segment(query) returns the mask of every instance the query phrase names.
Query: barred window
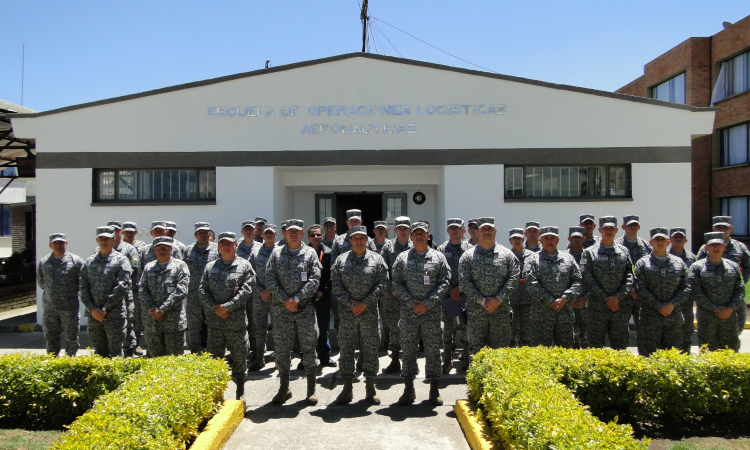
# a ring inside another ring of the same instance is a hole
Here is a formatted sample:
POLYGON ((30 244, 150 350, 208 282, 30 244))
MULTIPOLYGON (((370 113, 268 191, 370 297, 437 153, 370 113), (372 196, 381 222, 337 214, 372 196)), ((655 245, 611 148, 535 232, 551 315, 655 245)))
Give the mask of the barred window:
POLYGON ((630 166, 541 166, 505 167, 505 198, 511 199, 516 198, 522 199, 541 198, 601 198, 618 197, 627 198, 631 196, 630 175, 630 166))
POLYGON ((103 169, 97 170, 95 175, 94 202, 146 202, 161 203, 165 202, 184 203, 210 201, 216 199, 216 172, 214 168, 198 169, 192 168, 163 170, 159 169, 138 170, 122 169, 103 169))

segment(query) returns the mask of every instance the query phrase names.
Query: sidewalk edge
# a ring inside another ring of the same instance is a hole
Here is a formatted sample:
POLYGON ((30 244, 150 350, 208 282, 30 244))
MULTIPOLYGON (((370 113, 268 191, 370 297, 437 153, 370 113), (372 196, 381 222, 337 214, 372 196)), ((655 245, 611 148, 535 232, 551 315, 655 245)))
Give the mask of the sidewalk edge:
POLYGON ((486 421, 478 418, 476 412, 476 408, 469 400, 457 400, 454 410, 458 421, 472 450, 493 450, 499 448, 492 441, 492 435, 489 426, 486 421))
POLYGON ((241 400, 227 400, 217 413, 208 423, 202 433, 200 433, 190 448, 192 450, 219 450, 222 448, 244 417, 245 411, 245 403, 241 400))

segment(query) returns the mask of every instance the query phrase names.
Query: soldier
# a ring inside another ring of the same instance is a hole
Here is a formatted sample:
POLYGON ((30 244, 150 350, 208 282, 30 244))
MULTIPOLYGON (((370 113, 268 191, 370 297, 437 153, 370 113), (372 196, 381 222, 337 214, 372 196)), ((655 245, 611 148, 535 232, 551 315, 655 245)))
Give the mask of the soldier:
POLYGON ((249 260, 256 274, 253 290, 253 329, 255 333, 255 338, 256 346, 249 369, 249 370, 254 371, 262 369, 265 365, 264 354, 265 356, 265 346, 267 341, 268 325, 272 294, 270 290, 266 287, 266 276, 267 262, 273 250, 276 246, 275 241, 277 237, 275 224, 265 224, 263 232, 263 244, 254 248, 249 260))
MULTIPOLYGON (((156 237, 165 236, 170 237, 169 235, 168 226, 165 221, 152 221, 150 235, 155 239, 156 237)), ((148 245, 142 255, 141 260, 141 269, 149 262, 156 260, 156 256, 153 249, 152 245, 148 245)), ((178 247, 173 247, 171 256, 182 260, 183 258, 178 247)))
POLYGON ((539 242, 540 232, 540 223, 535 221, 530 221, 526 223, 524 234, 526 241, 523 247, 536 253, 540 252, 543 248, 539 242))
POLYGON ((682 342, 682 333, 683 317, 681 313, 681 304, 690 300, 689 287, 686 281, 687 268, 680 258, 666 252, 669 241, 667 228, 652 228, 650 232, 652 253, 641 258, 635 264, 635 287, 638 292, 641 305, 639 322, 641 335, 639 352, 640 356, 649 356, 658 349, 680 348, 682 342))
POLYGON ((264 217, 258 216, 254 218, 254 240, 262 245, 264 241, 263 238, 263 231, 265 226, 268 221, 264 217))
POLYGON ((69 356, 75 356, 79 348, 78 332, 80 328, 79 321, 79 275, 84 262, 80 257, 67 251, 67 239, 65 234, 57 233, 49 235, 49 246, 53 253, 44 256, 38 263, 37 278, 39 287, 44 290, 43 297, 43 327, 47 353, 57 357, 61 349, 60 334, 64 331, 66 343, 65 353, 69 356))
MULTIPOLYGON (((683 316, 684 322, 682 328, 682 340, 679 347, 682 352, 689 354, 692 342, 692 336, 695 329, 694 323, 695 319, 695 305, 691 295, 685 301, 681 302, 678 308, 683 316)), ((670 241, 669 253, 681 259, 688 270, 691 265, 697 261, 696 255, 685 248, 685 243, 688 241, 685 228, 679 227, 669 229, 670 241)))
POLYGON ((336 223, 336 219, 333 217, 326 217, 323 223, 324 237, 322 241, 323 244, 330 248, 333 246, 333 243, 337 236, 336 231, 337 227, 336 223))
POLYGON ((467 321, 466 310, 466 295, 461 293, 459 282, 459 272, 458 267, 461 256, 472 247, 468 242, 464 240, 465 229, 463 220, 459 218, 452 218, 447 220, 447 232, 449 239, 438 247, 438 251, 444 255, 451 269, 450 288, 443 300, 445 304, 443 311, 443 362, 442 373, 449 373, 453 366, 452 353, 456 333, 460 330, 463 359, 461 367, 465 370, 469 368, 469 346, 466 328, 467 321))
POLYGON ((534 345, 551 346, 555 345, 565 348, 572 348, 574 344, 573 325, 575 320, 572 301, 580 298, 582 278, 578 265, 570 254, 556 251, 559 242, 558 227, 547 226, 540 229, 540 239, 543 249, 529 258, 523 271, 526 282, 526 288, 532 300, 532 332, 534 345))
POLYGON ((209 235, 209 240, 211 243, 215 243, 216 241, 216 235, 214 231, 212 230, 210 230, 208 231, 209 235))
POLYGON ((704 234, 706 242, 705 249, 708 258, 700 259, 689 268, 688 280, 690 284, 690 292, 693 299, 698 306, 697 316, 699 346, 707 345, 710 351, 726 348, 739 351, 740 343, 737 331, 737 310, 745 308, 744 301, 745 292, 739 265, 733 261, 722 257, 726 250, 725 236, 724 232, 711 232, 704 234))
MULTIPOLYGON (((636 214, 623 217, 622 229, 625 231, 625 236, 616 239, 616 243, 627 248, 629 252, 631 261, 633 264, 643 257, 651 253, 651 249, 648 243, 637 235, 640 229, 639 218, 636 214)), ((632 315, 634 323, 636 327, 636 343, 640 353, 642 350, 639 341, 639 336, 643 334, 638 332, 640 303, 638 300, 637 292, 634 288, 630 293, 634 300, 632 308, 632 315)))
POLYGON ((174 237, 178 232, 176 223, 171 221, 166 221, 164 222, 167 227, 167 235, 173 239, 173 252, 172 256, 178 259, 183 260, 187 253, 187 249, 185 245, 174 237))
POLYGON ((374 238, 369 240, 367 245, 369 250, 375 251, 376 253, 380 253, 387 240, 387 231, 388 233, 387 221, 375 221, 373 226, 373 230, 374 238))
POLYGON ((276 244, 276 245, 281 247, 282 246, 286 245, 286 237, 287 221, 282 221, 280 225, 281 229, 282 237, 282 239, 278 240, 276 244))
POLYGON ((216 358, 223 358, 228 348, 232 358, 232 374, 237 386, 236 399, 240 399, 244 393, 244 386, 249 344, 247 330, 246 303, 251 297, 255 274, 251 265, 247 260, 236 255, 238 245, 236 234, 232 232, 223 232, 218 235, 218 251, 221 257, 208 263, 203 273, 199 289, 208 327, 207 350, 216 358))
MULTIPOLYGON (((385 312, 381 308, 381 313, 384 317, 384 326, 388 335, 388 347, 391 352, 391 362, 383 371, 386 373, 394 373, 401 370, 400 357, 401 346, 400 339, 399 322, 401 314, 401 305, 395 295, 392 285, 389 285, 388 292, 384 295, 387 298, 385 312)), ((381 255, 385 261, 389 268, 389 283, 392 284, 393 276, 393 266, 399 254, 414 247, 409 237, 411 225, 410 217, 400 216, 394 219, 396 237, 386 243, 381 251, 381 255)))
POLYGON ((617 219, 613 216, 604 216, 599 219, 599 231, 601 238, 599 243, 583 250, 580 264, 585 288, 588 295, 588 321, 587 338, 591 347, 604 348, 605 338, 608 334, 611 347, 616 350, 625 350, 629 342, 629 330, 628 326, 632 307, 632 298, 629 294, 633 288, 632 264, 628 250, 614 241, 617 231, 617 219))
POLYGON ((289 385, 290 353, 293 345, 295 329, 297 330, 307 381, 307 404, 316 405, 318 400, 315 394, 315 377, 317 365, 315 355, 315 350, 318 332, 314 306, 312 300, 318 290, 321 274, 321 265, 314 250, 310 247, 302 244, 302 237, 304 222, 296 219, 287 221, 287 244, 274 249, 266 265, 266 286, 272 294, 271 313, 275 346, 276 366, 279 373, 280 389, 272 401, 275 405, 283 403, 292 396, 289 385))
POLYGON ((467 230, 470 236, 469 244, 473 246, 477 245, 478 241, 477 232, 478 234, 477 220, 479 220, 475 218, 468 221, 468 226, 467 230))
POLYGON ((127 308, 126 303, 131 289, 132 277, 132 269, 126 257, 120 253, 113 251, 114 237, 115 232, 113 227, 109 226, 96 228, 96 240, 99 245, 99 251, 87 259, 82 266, 79 281, 80 285, 81 301, 86 307, 86 313, 88 321, 88 334, 96 354, 105 357, 123 357, 123 342, 125 338, 127 308))
MULTIPOLYGON (((331 257, 332 265, 334 264, 337 257, 347 251, 351 250, 351 244, 349 240, 349 234, 345 233, 336 238, 331 248, 331 257)), ((361 210, 354 209, 346 211, 347 217, 346 223, 349 229, 355 226, 360 226, 362 222, 361 216, 362 214, 361 210)))
MULTIPOLYGON (((248 260, 255 248, 261 245, 254 240, 255 232, 255 225, 252 220, 242 221, 241 232, 243 239, 239 244, 236 252, 238 257, 248 260)), ((256 346, 255 335, 253 327, 253 302, 251 297, 246 303, 246 313, 248 320, 248 334, 250 342, 250 350, 255 351, 256 346)))
POLYGON ((483 347, 497 348, 509 346, 511 332, 511 312, 510 301, 514 291, 518 289, 520 276, 520 263, 512 252, 495 241, 496 233, 494 217, 478 218, 478 245, 464 253, 459 263, 459 280, 461 291, 467 295, 467 315, 468 319, 467 330, 471 355, 475 354, 483 347))
MULTIPOLYGON (((114 228, 113 250, 118 252, 127 258, 132 269, 133 277, 131 283, 131 291, 128 296, 126 305, 127 309, 126 328, 126 336, 123 345, 123 353, 125 357, 131 357, 136 354, 138 345, 138 338, 140 334, 136 334, 135 319, 136 308, 135 305, 138 293, 138 282, 140 278, 141 268, 140 260, 141 256, 140 252, 133 246, 122 240, 122 230, 123 226, 122 222, 116 221, 111 221, 106 224, 114 228)), ((142 354, 138 351, 138 355, 142 354)), ((140 307, 138 311, 140 314, 140 307)))
POLYGON ((184 353, 184 331, 187 325, 185 313, 183 309, 183 301, 187 297, 190 280, 190 274, 187 264, 171 256, 172 248, 174 241, 169 237, 159 237, 154 240, 153 245, 158 259, 147 264, 144 269, 139 284, 139 300, 144 310, 148 312, 144 319, 146 334, 146 339, 149 350, 149 357, 157 357, 169 355, 180 355, 184 353))
MULTIPOLYGON (((588 316, 586 306, 588 301, 586 297, 585 285, 581 282, 580 292, 580 296, 571 302, 575 318, 574 327, 574 348, 587 348, 589 345, 586 335, 588 316)), ((569 227, 568 248, 566 252, 573 256, 580 269, 581 258, 586 240, 584 227, 569 227)), ((595 239, 592 239, 595 244, 599 241, 595 239)), ((585 223, 589 223, 588 219, 585 223)))
POLYGON ((344 384, 344 388, 335 401, 339 404, 347 404, 353 400, 352 383, 355 368, 354 357, 355 346, 359 340, 366 382, 366 400, 373 404, 380 404, 380 400, 376 393, 374 382, 379 369, 378 350, 380 339, 378 320, 378 301, 388 287, 388 268, 381 256, 367 247, 368 238, 365 226, 354 226, 349 229, 352 250, 344 253, 337 259, 331 270, 333 294, 340 303, 341 320, 339 338, 340 348, 340 370, 344 384))
POLYGON ((509 242, 511 246, 511 250, 519 262, 519 271, 520 275, 518 287, 515 289, 510 297, 510 306, 512 310, 511 333, 510 346, 515 347, 528 346, 532 346, 531 323, 531 299, 528 294, 526 288, 526 281, 523 276, 525 261, 536 253, 524 247, 524 229, 520 228, 514 228, 509 231, 509 242))
POLYGON ((138 231, 136 222, 123 222, 122 235, 122 240, 134 246, 139 252, 142 256, 147 249, 147 244, 141 240, 135 239, 138 231))
POLYGON ((426 379, 430 381, 429 401, 434 405, 442 405, 443 401, 438 389, 441 372, 440 349, 442 342, 441 316, 442 300, 446 296, 450 287, 450 268, 443 254, 428 247, 429 227, 425 222, 415 222, 411 227, 412 248, 399 254, 392 266, 392 290, 401 307, 399 327, 400 333, 400 341, 404 351, 404 367, 401 375, 405 380, 404 392, 397 402, 401 405, 409 405, 415 401, 414 379, 419 372, 417 364, 417 352, 420 339, 424 342, 426 379))
POLYGON ((315 308, 316 312, 316 316, 319 332, 317 343, 317 348, 319 363, 320 366, 329 367, 336 367, 336 363, 330 359, 330 353, 331 349, 329 345, 328 338, 332 305, 331 304, 331 266, 332 262, 330 258, 331 249, 322 243, 323 234, 321 225, 313 224, 308 229, 308 239, 310 243, 310 247, 314 250, 322 267, 321 272, 321 279, 316 296, 315 308))
POLYGON ((595 237, 593 233, 596 228, 596 224, 594 215, 588 214, 582 214, 579 218, 579 226, 584 229, 583 235, 584 239, 582 246, 584 249, 594 245, 599 241, 598 237, 595 237))
POLYGON ((209 237, 210 224, 206 222, 199 222, 194 225, 196 242, 188 246, 185 260, 190 274, 190 280, 187 295, 186 307, 188 344, 189 351, 193 354, 203 351, 207 345, 208 328, 204 311, 200 298, 200 284, 206 264, 219 258, 217 243, 210 242, 209 237))
MULTIPOLYGON (((135 238, 138 231, 136 222, 123 222, 122 229, 122 240, 131 245, 137 250, 141 261, 148 250, 148 245, 144 242, 135 238)), ((137 341, 141 346, 141 336, 143 336, 143 329, 141 305, 138 299, 138 289, 137 282, 135 282, 132 290, 134 298, 133 301, 134 308, 133 313, 133 331, 137 341)), ((133 354, 142 355, 141 349, 137 347, 133 354)), ((133 267, 133 269, 141 270, 142 264, 139 263, 138 267, 133 267)), ((139 279, 134 278, 134 281, 139 279)))

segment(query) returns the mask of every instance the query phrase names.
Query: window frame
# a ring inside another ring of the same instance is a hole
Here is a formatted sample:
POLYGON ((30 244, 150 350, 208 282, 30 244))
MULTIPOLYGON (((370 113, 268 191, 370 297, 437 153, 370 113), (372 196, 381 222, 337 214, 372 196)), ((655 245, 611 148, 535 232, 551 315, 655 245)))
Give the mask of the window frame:
POLYGON ((719 153, 718 158, 718 167, 723 168, 738 167, 750 164, 750 121, 745 121, 720 128, 716 130, 717 134, 718 146, 719 153), (725 152, 725 145, 726 139, 725 134, 729 129, 742 126, 746 126, 746 140, 747 144, 746 153, 746 158, 744 162, 733 164, 727 164, 726 161, 727 152, 725 152))
POLYGON ((13 233, 13 229, 12 225, 13 221, 13 209, 12 205, 8 204, 0 204, 0 237, 12 237, 13 233), (8 213, 8 223, 6 224, 3 219, 5 209, 8 213), (6 234, 3 229, 7 226, 8 233, 6 234))
MULTIPOLYGON (((717 197, 718 201, 719 213, 722 215, 728 215, 733 217, 733 223, 734 221, 734 216, 731 211, 724 211, 724 201, 735 198, 744 198, 747 204, 746 209, 748 216, 746 219, 748 224, 750 224, 750 196, 729 196, 727 197, 717 197)), ((748 227, 747 234, 742 234, 736 233, 736 228, 732 233, 732 237, 736 237, 745 238, 750 237, 750 225, 748 227)))
POLYGON ((600 164, 580 165, 560 164, 538 165, 517 165, 505 164, 503 170, 503 197, 505 202, 575 202, 598 201, 632 201, 632 168, 631 164, 600 164), (527 169, 532 168, 555 168, 584 167, 589 168, 600 167, 604 167, 605 178, 604 182, 605 188, 605 196, 565 196, 531 197, 525 196, 526 190, 527 169), (521 177, 522 183, 521 190, 524 195, 519 197, 507 197, 507 190, 505 186, 507 170, 511 168, 521 168, 523 171, 521 177), (613 168, 624 168, 627 174, 626 193, 623 195, 610 195, 610 170, 613 168))
POLYGON ((653 99, 659 100, 655 96, 656 91, 658 87, 666 83, 668 83, 680 76, 684 76, 683 89, 684 102, 680 103, 672 100, 660 100, 661 101, 666 101, 671 103, 687 105, 687 70, 685 69, 680 72, 673 75, 658 82, 653 85, 648 89, 649 97, 653 99))
POLYGON ((110 206, 114 205, 125 206, 149 206, 172 205, 215 205, 218 194, 216 179, 216 167, 170 167, 168 168, 99 168, 93 169, 92 176, 92 201, 91 206, 110 206), (200 171, 213 171, 214 175, 214 186, 215 194, 213 198, 207 199, 141 199, 127 200, 119 198, 120 180, 119 173, 123 171, 150 171, 160 170, 177 171, 181 170, 194 171, 196 178, 196 183, 199 183, 200 171), (100 188, 99 183, 99 174, 102 172, 114 172, 114 199, 99 199, 100 188))

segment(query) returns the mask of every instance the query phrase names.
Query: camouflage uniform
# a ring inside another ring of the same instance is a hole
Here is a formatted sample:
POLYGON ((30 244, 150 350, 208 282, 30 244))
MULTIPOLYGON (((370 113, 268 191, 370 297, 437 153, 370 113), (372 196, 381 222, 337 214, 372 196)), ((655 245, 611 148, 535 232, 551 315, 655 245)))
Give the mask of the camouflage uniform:
POLYGON ((527 260, 524 275, 529 296, 533 299, 532 306, 532 337, 534 345, 551 346, 555 345, 567 348, 572 348, 574 344, 573 325, 575 320, 574 309, 571 302, 581 296, 581 290, 582 278, 580 270, 573 257, 569 253, 556 252, 553 256, 543 250, 527 260), (559 298, 565 299, 566 303, 562 310, 558 311, 553 310, 551 306, 559 298))
MULTIPOLYGON (((145 250, 141 256, 141 270, 150 262, 155 261, 157 259, 153 249, 153 245, 148 245, 145 250)), ((174 246, 171 255, 174 259, 184 260, 184 255, 180 251, 178 247, 174 246)))
MULTIPOLYGON (((254 313, 253 311, 254 307, 254 303, 251 297, 246 304, 246 313, 248 320, 248 325, 247 329, 251 348, 255 348, 255 342, 254 319, 253 321, 254 313)), ((253 251, 258 247, 264 244, 254 241, 249 245, 242 240, 239 243, 236 253, 238 256, 249 261, 253 251)))
POLYGON ((200 247, 196 242, 187 247, 187 253, 184 261, 187 265, 190 276, 190 281, 187 294, 186 309, 188 347, 191 353, 197 353, 204 350, 202 342, 202 330, 206 322, 206 318, 203 306, 200 299, 200 284, 204 270, 209 262, 219 259, 218 248, 216 242, 209 242, 206 247, 200 247))
MULTIPOLYGON (((631 261, 633 264, 639 260, 644 256, 651 254, 651 247, 645 240, 639 237, 634 241, 630 241, 623 236, 615 240, 615 243, 624 246, 629 252, 631 261)), ((638 333, 640 302, 635 299, 632 306, 632 314, 633 320, 636 326, 637 333, 636 340, 639 352, 642 350, 637 337, 643 333, 638 333)), ((630 217, 635 218, 638 216, 629 216, 624 219, 630 217)))
POLYGON ((350 251, 341 255, 332 266, 332 294, 339 303, 341 321, 338 337, 341 350, 339 364, 342 377, 352 377, 355 370, 354 353, 358 338, 362 352, 364 375, 369 378, 375 377, 379 371, 378 350, 380 343, 378 319, 378 301, 388 286, 388 268, 380 255, 367 249, 365 255, 359 256, 350 251), (356 315, 350 309, 354 302, 363 302, 367 306, 362 314, 356 315))
POLYGON ((123 349, 130 354, 138 345, 138 341, 135 329, 135 315, 136 309, 135 304, 138 293, 138 283, 141 272, 140 258, 141 258, 140 252, 133 246, 122 240, 119 244, 112 249, 118 252, 127 258, 133 271, 133 275, 131 285, 131 291, 128 296, 127 301, 126 337, 123 343, 123 349))
POLYGON ((173 238, 173 257, 180 260, 184 260, 187 255, 187 246, 183 243, 178 240, 173 238))
POLYGON ((403 252, 414 248, 410 239, 405 245, 398 242, 397 237, 387 241, 381 251, 381 255, 388 266, 390 274, 389 280, 389 285, 387 291, 384 295, 380 310, 381 317, 383 315, 384 330, 387 330, 389 337, 389 349, 393 354, 398 354, 401 349, 399 322, 401 315, 401 306, 399 301, 392 293, 394 289, 392 285, 393 279, 393 267, 398 256, 403 252))
POLYGON ((322 268, 314 249, 304 245, 295 251, 286 246, 275 246, 266 264, 265 284, 272 294, 270 309, 273 328, 276 367, 281 377, 289 377, 291 352, 294 341, 295 328, 298 334, 305 369, 307 376, 314 376, 317 367, 316 356, 316 347, 318 330, 313 299, 318 290, 322 268), (298 302, 298 311, 293 313, 284 307, 284 300, 295 297, 298 302), (302 272, 306 272, 306 281, 302 281, 302 272))
POLYGON ((537 245, 533 247, 528 246, 528 242, 524 242, 524 249, 528 250, 534 253, 540 253, 538 252, 542 251, 542 246, 540 242, 537 242, 537 245))
POLYGON ((81 269, 84 263, 82 259, 74 254, 67 252, 59 259, 50 254, 42 258, 38 263, 37 280, 39 287, 43 289, 43 305, 44 309, 43 324, 47 353, 57 356, 61 350, 60 333, 65 332, 66 347, 65 351, 67 356, 75 356, 79 348, 78 332, 80 328, 79 315, 79 278, 81 269))
POLYGON ((244 259, 249 260, 252 252, 259 246, 264 244, 256 242, 254 240, 252 244, 247 244, 243 241, 240 241, 236 252, 237 256, 238 256, 244 259))
POLYGON ((521 253, 516 253, 512 249, 511 251, 518 260, 520 275, 518 288, 514 290, 510 298, 510 304, 512 311, 511 333, 510 346, 531 346, 533 341, 532 336, 532 303, 531 298, 527 291, 527 287, 524 272, 525 262, 538 253, 524 248, 521 253))
MULTIPOLYGON (((238 378, 244 377, 247 367, 247 360, 249 344, 247 330, 247 320, 245 304, 251 297, 255 274, 249 262, 242 258, 235 256, 234 260, 227 262, 220 258, 207 263, 199 286, 200 298, 204 308, 204 312, 208 328, 207 351, 217 358, 223 358, 227 348, 230 352, 233 360, 232 375, 238 378), (229 317, 223 319, 216 314, 213 307, 223 305, 229 313, 229 317)), ((224 233, 220 233, 218 237, 220 241, 224 233)))
POLYGON ((388 239, 385 239, 382 243, 378 243, 373 239, 369 239, 367 244, 367 248, 372 251, 376 253, 380 254, 388 239))
MULTIPOLYGON (((138 299, 138 288, 137 284, 138 278, 134 278, 133 295, 134 297, 133 302, 134 306, 133 317, 133 330, 136 337, 136 341, 140 342, 140 338, 143 334, 143 320, 140 302, 138 299)), ((139 260, 142 260, 148 249, 148 245, 144 242, 135 238, 132 243, 128 243, 135 248, 139 256, 139 260)), ((133 222, 123 222, 123 231, 129 230, 137 232, 137 225, 133 222)), ((139 262, 137 270, 141 271, 143 265, 139 262)), ((134 271, 137 268, 133 267, 134 271)))
POLYGON ((256 349, 259 355, 263 354, 267 340, 269 315, 272 300, 265 301, 261 298, 260 293, 266 290, 266 276, 267 262, 275 246, 267 247, 262 244, 254 248, 249 260, 256 273, 253 292, 253 314, 252 318, 256 344, 256 349))
MULTIPOLYGON (((451 352, 453 346, 457 331, 461 333, 462 338, 461 343, 462 349, 467 350, 469 346, 468 338, 466 329, 467 321, 467 317, 464 309, 458 317, 448 318, 444 307, 443 309, 442 318, 444 326, 443 331, 443 347, 446 352, 451 352), (457 318, 459 323, 457 324, 457 318)), ((451 271, 450 285, 448 291, 459 286, 459 262, 462 255, 473 247, 467 242, 462 240, 459 244, 452 244, 449 240, 438 247, 437 251, 444 255, 450 267, 451 271)), ((445 298, 448 301, 454 301, 448 294, 445 298)))
POLYGON ((441 365, 440 350, 442 346, 442 328, 441 324, 442 300, 446 295, 450 285, 450 268, 443 254, 435 250, 429 248, 421 255, 412 248, 410 250, 400 253, 393 264, 391 284, 400 305, 400 318, 399 322, 400 342, 404 350, 402 377, 414 379, 419 372, 417 364, 417 351, 420 338, 424 341, 426 380, 438 380, 441 375, 441 365), (413 311, 415 300, 423 301, 428 311, 420 316, 413 311), (429 276, 429 280, 425 281, 425 276, 429 276))
MULTIPOLYGON (((679 309, 683 316, 684 322, 682 326, 682 336, 681 343, 679 347, 683 352, 689 353, 691 347, 693 334, 695 330, 695 305, 691 295, 686 300, 680 303, 679 309)), ((686 273, 692 264, 697 261, 696 255, 684 248, 682 254, 676 254, 670 247, 669 253, 681 259, 686 267, 686 273)))
POLYGON ((461 291, 467 295, 467 303, 466 307, 468 319, 467 330, 471 353, 475 355, 482 347, 500 348, 509 346, 511 331, 511 310, 510 302, 514 291, 518 288, 520 276, 520 263, 510 250, 496 243, 492 248, 486 249, 478 245, 464 253, 459 262, 459 280, 461 291), (480 306, 485 297, 497 297, 501 302, 494 313, 490 313, 480 306))
POLYGON ((190 273, 186 263, 171 257, 167 263, 162 264, 157 261, 150 262, 144 269, 139 285, 139 299, 143 309, 148 315, 144 317, 144 327, 146 331, 146 339, 149 351, 149 357, 156 357, 170 355, 180 355, 184 353, 184 331, 187 325, 183 302, 187 296, 190 282, 190 273), (165 320, 159 322, 151 316, 150 311, 154 308, 159 308, 166 316, 165 320))
MULTIPOLYGON (((587 307, 582 308, 573 308, 575 320, 574 325, 574 348, 584 348, 588 347, 588 342, 586 339, 586 333, 588 320, 587 307)), ((572 251, 568 248, 565 252, 573 256, 580 269, 580 264, 582 253, 577 253, 572 251)), ((580 291, 580 297, 587 298, 587 295, 584 283, 582 281, 580 291)))

